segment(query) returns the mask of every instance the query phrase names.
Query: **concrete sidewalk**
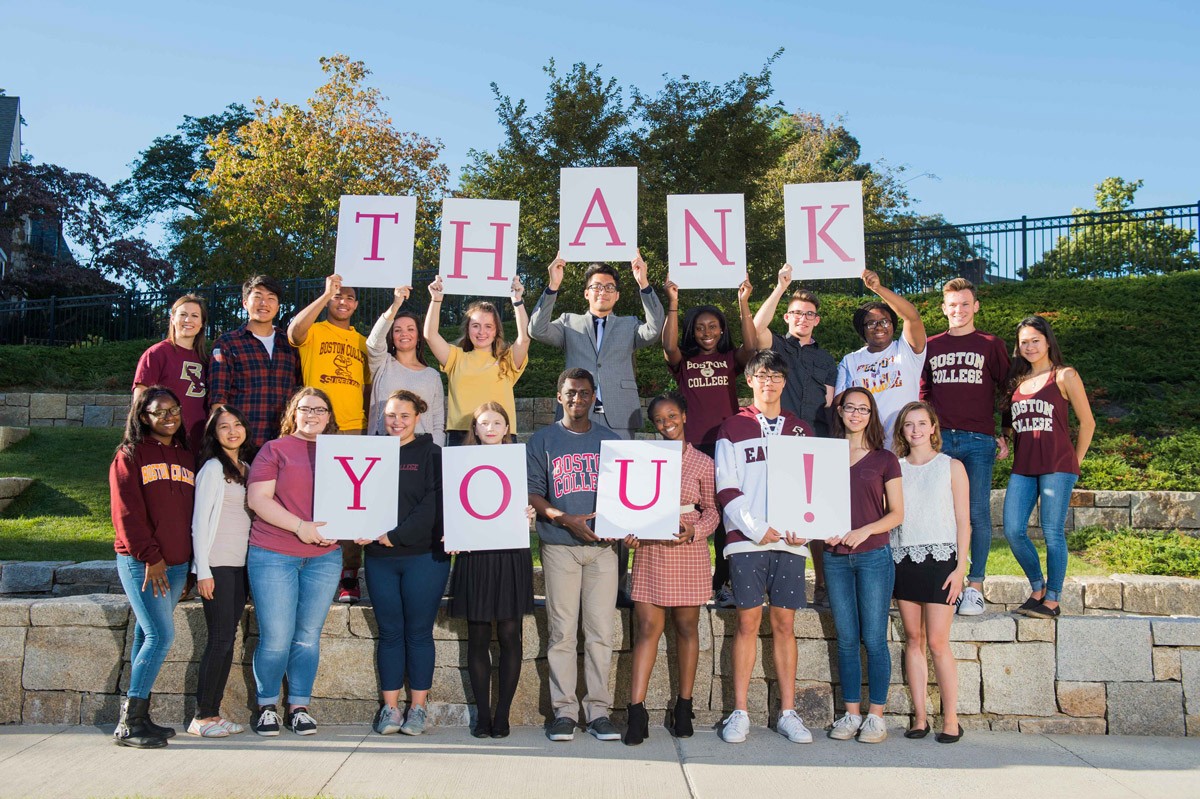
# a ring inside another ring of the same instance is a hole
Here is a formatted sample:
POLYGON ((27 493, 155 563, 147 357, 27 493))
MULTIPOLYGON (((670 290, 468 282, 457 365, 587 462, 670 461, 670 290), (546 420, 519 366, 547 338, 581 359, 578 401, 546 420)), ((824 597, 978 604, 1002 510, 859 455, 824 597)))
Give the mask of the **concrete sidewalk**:
POLYGON ((0 797, 385 797, 560 797, 608 799, 615 797, 729 797, 771 799, 802 795, 924 799, 982 797, 989 799, 1047 797, 1194 799, 1200 796, 1200 741, 1189 739, 1041 735, 971 731, 955 745, 902 739, 897 729, 882 746, 832 741, 819 734, 812 745, 794 745, 767 729, 753 728, 747 743, 729 746, 708 729, 679 742, 657 727, 639 748, 600 742, 581 732, 572 743, 550 743, 540 728, 517 728, 509 739, 477 741, 463 728, 436 728, 421 738, 373 735, 367 726, 323 727, 314 738, 300 738, 287 733, 270 740, 247 734, 219 740, 202 740, 180 733, 165 750, 140 751, 113 746, 106 727, 0 727, 0 797))

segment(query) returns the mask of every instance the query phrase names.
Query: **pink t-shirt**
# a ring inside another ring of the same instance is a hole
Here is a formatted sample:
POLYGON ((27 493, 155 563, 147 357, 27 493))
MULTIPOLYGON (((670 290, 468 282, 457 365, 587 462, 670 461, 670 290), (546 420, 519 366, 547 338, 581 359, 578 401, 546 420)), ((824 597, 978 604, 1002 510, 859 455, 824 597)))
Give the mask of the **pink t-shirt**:
POLYGON ((198 454, 208 410, 207 369, 194 350, 182 348, 167 339, 148 348, 142 355, 137 365, 133 382, 147 386, 162 385, 175 393, 180 402, 184 428, 188 434, 189 445, 193 454, 198 454))
MULTIPOLYGON (((260 482, 275 481, 274 499, 288 511, 305 521, 313 521, 315 459, 316 443, 291 435, 268 441, 259 452, 252 463, 247 481, 248 485, 260 482)), ((330 552, 330 548, 302 542, 292 530, 285 530, 265 522, 261 517, 255 517, 251 527, 249 545, 286 555, 298 557, 319 557, 330 552)))

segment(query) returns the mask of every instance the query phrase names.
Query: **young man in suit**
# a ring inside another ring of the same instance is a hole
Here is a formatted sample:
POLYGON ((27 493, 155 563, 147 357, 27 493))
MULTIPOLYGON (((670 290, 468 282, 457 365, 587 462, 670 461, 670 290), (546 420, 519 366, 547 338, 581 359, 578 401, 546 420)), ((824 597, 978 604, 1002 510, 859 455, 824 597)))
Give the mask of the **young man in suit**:
MULTIPOLYGON (((596 397, 589 416, 593 423, 607 427, 623 439, 631 439, 643 426, 642 410, 633 368, 635 350, 659 344, 665 315, 660 301, 649 284, 646 264, 639 253, 630 263, 645 313, 645 321, 612 313, 620 295, 618 271, 610 265, 594 263, 585 271, 584 294, 589 310, 584 314, 564 313, 553 319, 553 311, 566 263, 561 254, 548 266, 549 281, 529 319, 530 336, 535 340, 565 350, 565 369, 585 369, 596 379, 596 397)), ((622 545, 618 553, 621 591, 618 596, 618 606, 633 607, 624 586, 627 569, 627 556, 622 545)))

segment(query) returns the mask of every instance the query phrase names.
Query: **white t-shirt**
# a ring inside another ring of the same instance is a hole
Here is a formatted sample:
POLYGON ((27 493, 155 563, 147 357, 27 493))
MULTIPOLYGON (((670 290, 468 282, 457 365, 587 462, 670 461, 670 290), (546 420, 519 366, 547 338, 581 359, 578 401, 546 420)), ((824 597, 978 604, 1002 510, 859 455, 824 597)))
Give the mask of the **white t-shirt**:
POLYGON ((899 413, 905 404, 919 399, 920 382, 926 351, 916 353, 902 335, 882 351, 871 353, 865 347, 844 356, 838 367, 836 390, 838 394, 850 387, 862 387, 870 391, 874 397, 884 429, 886 449, 891 449, 894 424, 899 413))
POLYGON ((275 340, 275 333, 273 332, 266 336, 261 336, 252 333, 252 335, 262 343, 266 350, 269 358, 273 358, 273 351, 275 340))

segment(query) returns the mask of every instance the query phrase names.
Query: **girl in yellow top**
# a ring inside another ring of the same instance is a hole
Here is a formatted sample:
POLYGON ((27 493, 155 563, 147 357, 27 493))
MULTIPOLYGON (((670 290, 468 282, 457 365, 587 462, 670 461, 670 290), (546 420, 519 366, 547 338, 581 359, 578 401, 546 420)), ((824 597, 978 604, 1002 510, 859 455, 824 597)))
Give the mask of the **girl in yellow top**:
POLYGON ((470 305, 464 317, 462 336, 456 344, 450 345, 439 333, 439 321, 443 292, 443 283, 440 275, 429 286, 431 301, 424 322, 424 337, 429 348, 448 377, 448 405, 446 417, 447 445, 454 446, 462 444, 472 423, 474 409, 488 400, 498 402, 515 421, 516 415, 513 387, 527 366, 527 355, 531 340, 528 331, 528 317, 523 301, 524 288, 518 276, 513 278, 510 294, 517 326, 517 337, 511 346, 504 340, 499 310, 491 302, 481 301, 470 305))

